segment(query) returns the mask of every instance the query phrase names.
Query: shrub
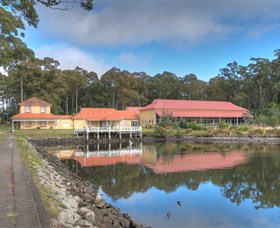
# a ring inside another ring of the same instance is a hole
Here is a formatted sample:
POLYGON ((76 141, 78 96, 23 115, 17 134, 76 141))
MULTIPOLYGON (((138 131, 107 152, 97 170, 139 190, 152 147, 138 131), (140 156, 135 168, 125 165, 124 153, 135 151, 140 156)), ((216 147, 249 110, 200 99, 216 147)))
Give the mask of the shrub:
POLYGON ((265 133, 265 129, 261 128, 257 128, 252 130, 250 131, 249 131, 248 135, 251 136, 263 136, 265 133))
POLYGON ((249 131, 249 127, 246 125, 242 126, 241 125, 238 129, 239 131, 244 132, 248 132, 249 131))
POLYGON ((204 126, 195 122, 190 122, 192 123, 188 124, 188 128, 190 128, 195 131, 200 131, 204 130, 204 126))
POLYGON ((194 131, 190 128, 186 129, 186 134, 190 134, 194 131))
POLYGON ((155 133, 159 135, 164 137, 167 136, 167 130, 164 128, 160 126, 157 126, 155 129, 155 133))
POLYGON ((228 127, 228 125, 225 121, 221 121, 223 122, 219 123, 218 127, 222 129, 224 129, 228 127))
POLYGON ((279 122, 279 121, 278 117, 274 116, 271 116, 268 120, 268 124, 273 127, 278 126, 279 122))
POLYGON ((179 127, 184 129, 188 128, 188 124, 186 120, 184 119, 180 119, 179 123, 179 127))

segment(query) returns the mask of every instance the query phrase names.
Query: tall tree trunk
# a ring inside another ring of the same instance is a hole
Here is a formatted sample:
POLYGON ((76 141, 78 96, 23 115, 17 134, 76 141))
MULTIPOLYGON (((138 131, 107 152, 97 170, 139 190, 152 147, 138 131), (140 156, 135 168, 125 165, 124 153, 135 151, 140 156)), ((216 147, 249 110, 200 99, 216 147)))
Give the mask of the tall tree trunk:
POLYGON ((68 114, 68 110, 69 112, 68 107, 68 95, 66 95, 65 104, 65 112, 67 116, 68 114))
POLYGON ((21 92, 21 102, 23 102, 23 75, 21 74, 20 78, 21 92))
POLYGON ((80 89, 76 89, 76 106, 75 104, 76 108, 76 114, 78 111, 78 90, 80 89))

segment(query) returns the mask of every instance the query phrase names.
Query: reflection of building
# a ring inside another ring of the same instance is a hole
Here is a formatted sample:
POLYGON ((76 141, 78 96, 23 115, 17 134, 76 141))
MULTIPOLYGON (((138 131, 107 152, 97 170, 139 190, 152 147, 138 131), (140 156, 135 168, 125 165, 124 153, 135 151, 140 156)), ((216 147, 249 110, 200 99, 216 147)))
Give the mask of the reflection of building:
POLYGON ((157 173, 169 173, 176 172, 191 171, 200 170, 219 169, 228 168, 236 166, 246 162, 247 159, 244 153, 240 152, 232 152, 224 154, 218 153, 208 152, 204 152, 201 154, 193 154, 175 155, 168 159, 164 159, 162 156, 158 158, 156 164, 144 164, 149 168, 153 169, 157 173))
POLYGON ((161 156, 157 157, 156 147, 152 145, 139 146, 134 148, 130 147, 114 149, 91 151, 87 150, 84 152, 76 150, 74 153, 68 153, 69 157, 65 156, 65 151, 62 153, 58 153, 58 157, 62 160, 67 159, 73 159, 80 163, 81 167, 90 166, 100 166, 111 165, 120 163, 133 164, 142 164, 158 173, 166 173, 190 171, 201 170, 217 169, 230 168, 245 163, 247 159, 246 155, 239 151, 235 151, 224 154, 216 152, 189 153, 177 155, 168 155, 167 157, 161 156))

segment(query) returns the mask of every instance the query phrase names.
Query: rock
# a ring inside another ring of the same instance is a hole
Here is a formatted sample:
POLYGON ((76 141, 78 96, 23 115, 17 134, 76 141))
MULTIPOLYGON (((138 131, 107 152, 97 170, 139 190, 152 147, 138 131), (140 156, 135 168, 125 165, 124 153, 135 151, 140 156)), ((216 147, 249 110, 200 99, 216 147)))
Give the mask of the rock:
POLYGON ((91 210, 85 207, 81 207, 83 208, 78 209, 77 213, 84 217, 87 213, 91 211, 91 210))
POLYGON ((71 186, 71 182, 67 181, 69 182, 66 182, 66 186, 69 187, 71 186))
POLYGON ((62 203, 63 206, 68 209, 76 209, 78 208, 78 204, 76 200, 73 198, 64 198, 61 203, 62 203))
POLYGON ((64 188, 62 184, 58 182, 55 182, 55 185, 60 188, 64 188))
POLYGON ((86 220, 94 224, 95 220, 95 213, 92 211, 90 211, 86 213, 85 218, 86 220))
POLYGON ((78 196, 74 196, 74 200, 76 200, 78 204, 82 203, 82 199, 78 196))
POLYGON ((59 224, 63 225, 64 226, 69 227, 69 225, 72 225, 73 226, 76 221, 80 219, 81 216, 76 213, 73 213, 71 210, 67 209, 66 210, 62 210, 59 214, 57 219, 59 224))
POLYGON ((85 192, 84 197, 84 198, 86 202, 90 202, 94 199, 93 198, 90 194, 86 193, 85 192))
POLYGON ((75 223, 75 225, 78 225, 82 227, 93 227, 93 224, 88 221, 81 219, 77 220, 75 223))
POLYGON ((98 193, 96 196, 96 200, 98 200, 98 201, 103 199, 101 195, 98 193))
POLYGON ((99 201, 95 201, 95 206, 99 208, 103 208, 106 204, 105 200, 101 200, 99 201))

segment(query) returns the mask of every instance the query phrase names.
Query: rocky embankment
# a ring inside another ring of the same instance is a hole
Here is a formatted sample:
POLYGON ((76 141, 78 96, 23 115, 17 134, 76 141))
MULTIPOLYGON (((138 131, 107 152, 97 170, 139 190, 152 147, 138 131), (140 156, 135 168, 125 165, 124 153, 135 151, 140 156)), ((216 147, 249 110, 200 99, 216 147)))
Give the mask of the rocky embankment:
MULTIPOLYGON (((70 172, 57 157, 47 152, 41 147, 34 145, 30 145, 42 160, 43 163, 43 167, 38 165, 34 167, 38 177, 38 184, 49 190, 53 193, 53 196, 59 204, 58 208, 59 214, 57 218, 53 223, 54 227, 73 227, 77 228, 84 227, 143 227, 142 225, 132 220, 128 214, 122 214, 120 210, 109 204, 108 205, 99 193, 94 189, 89 182, 82 181, 80 177, 70 172)), ((31 140, 34 144, 35 140, 31 140)))

